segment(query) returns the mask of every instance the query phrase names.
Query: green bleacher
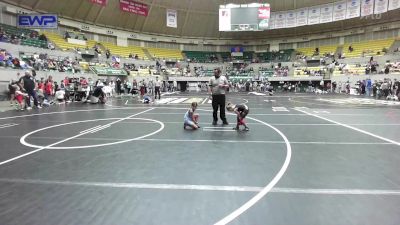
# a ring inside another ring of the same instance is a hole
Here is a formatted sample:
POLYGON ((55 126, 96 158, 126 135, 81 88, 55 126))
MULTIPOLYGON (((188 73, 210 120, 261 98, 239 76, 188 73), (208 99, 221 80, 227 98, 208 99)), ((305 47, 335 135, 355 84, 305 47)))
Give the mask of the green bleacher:
POLYGON ((47 48, 47 41, 44 41, 36 39, 26 39, 21 41, 21 45, 25 45, 30 46, 42 48, 47 48))
POLYGON ((187 59, 193 60, 193 59, 197 62, 203 63, 210 62, 211 62, 210 58, 214 55, 215 56, 217 56, 217 54, 216 52, 212 52, 194 51, 184 51, 185 56, 186 54, 187 59))
POLYGON ((296 50, 292 49, 287 49, 289 50, 281 50, 278 52, 268 52, 258 53, 256 54, 259 59, 264 62, 270 62, 274 61, 287 62, 291 61, 291 57, 293 53, 296 50))
POLYGON ((205 77, 206 76, 211 76, 209 77, 214 76, 214 70, 212 69, 208 69, 203 71, 205 77))
POLYGON ((229 60, 231 57, 231 53, 229 52, 222 52, 218 53, 220 54, 224 62, 229 61, 229 60))
POLYGON ((19 36, 23 34, 26 36, 24 37, 29 37, 29 35, 33 32, 37 32, 29 29, 18 28, 14 26, 4 24, 0 24, 0 27, 2 27, 6 33, 11 34, 13 34, 19 36))
POLYGON ((273 69, 265 68, 260 68, 259 72, 261 76, 266 77, 272 77, 274 75, 274 71, 273 69))
MULTIPOLYGON (((0 24, 0 27, 9 35, 13 35, 20 36, 23 34, 26 39, 21 40, 21 45, 32 46, 34 47, 47 48, 47 41, 44 41, 36 39, 32 39, 30 38, 30 34, 37 31, 26 29, 20 28, 13 26, 4 24, 0 24)), ((39 36, 38 33, 37 36, 39 36)))

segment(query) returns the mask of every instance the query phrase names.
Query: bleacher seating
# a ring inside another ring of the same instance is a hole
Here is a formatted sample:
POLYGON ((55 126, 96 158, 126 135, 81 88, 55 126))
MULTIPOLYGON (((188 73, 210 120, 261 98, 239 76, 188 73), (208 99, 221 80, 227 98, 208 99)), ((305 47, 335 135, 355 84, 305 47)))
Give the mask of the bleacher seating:
POLYGON ((0 24, 0 28, 1 26, 5 32, 9 34, 13 34, 17 36, 22 36, 20 35, 24 34, 24 36, 28 38, 31 33, 33 32, 37 33, 38 32, 29 29, 19 28, 18 27, 4 24, 0 24))
POLYGON ((220 54, 223 61, 226 62, 230 61, 231 57, 231 53, 229 52, 222 52, 218 53, 220 54))
POLYGON ((232 59, 235 60, 243 60, 249 62, 251 62, 252 61, 254 52, 243 52, 243 56, 233 56, 232 59))
POLYGON ((37 31, 27 29, 19 28, 17 27, 4 24, 0 24, 0 26, 8 35, 10 39, 11 34, 12 35, 16 36, 20 40, 20 44, 23 45, 30 46, 34 47, 47 48, 47 41, 43 40, 39 40, 38 37, 39 36, 37 31), (33 33, 35 37, 31 39, 31 37, 32 32, 33 33))
POLYGON ((184 55, 185 54, 187 59, 194 60, 194 62, 207 63, 213 61, 211 60, 214 56, 216 59, 217 54, 216 52, 212 52, 194 51, 184 51, 184 55))
POLYGON ((25 40, 21 40, 21 45, 25 45, 35 47, 43 48, 47 48, 47 41, 40 40, 36 39, 23 39, 25 40))
MULTIPOLYGON (((328 45, 326 46, 319 46, 319 55, 322 56, 326 54, 333 53, 335 53, 338 47, 337 45, 328 45)), ((318 55, 315 51, 316 48, 314 47, 309 47, 307 48, 299 48, 298 47, 297 52, 301 53, 306 56, 309 57, 311 57, 315 55, 318 55)))
POLYGON ((49 40, 55 44, 56 46, 62 50, 66 51, 69 50, 73 50, 77 48, 82 49, 88 48, 92 48, 96 43, 96 41, 92 40, 90 40, 86 41, 86 45, 82 45, 69 43, 61 36, 59 34, 48 32, 43 32, 49 40))
POLYGON ((151 56, 155 58, 156 59, 167 59, 182 60, 183 58, 182 52, 178 49, 173 49, 155 48, 146 48, 151 56))
POLYGON ((306 77, 310 76, 323 75, 324 72, 326 72, 325 67, 321 66, 322 67, 299 67, 295 68, 294 73, 294 77, 302 77, 306 76, 306 77), (306 73, 305 71, 309 71, 311 73, 306 73))
POLYGON ((263 77, 272 77, 274 74, 274 70, 270 68, 260 68, 259 70, 259 74, 263 77))
POLYGON ((204 76, 210 76, 210 77, 214 75, 214 69, 207 69, 202 71, 204 76))
POLYGON ((345 54, 344 56, 347 58, 374 56, 380 55, 384 55, 383 49, 387 49, 388 50, 394 42, 396 40, 392 39, 385 39, 381 40, 374 40, 355 43, 346 43, 344 46, 343 51, 345 54), (354 51, 349 51, 349 46, 352 46, 353 50, 354 51))
POLYGON ((275 61, 286 62, 291 61, 291 57, 294 51, 293 49, 289 49, 285 50, 281 50, 278 52, 267 52, 257 53, 257 58, 263 62, 268 62, 275 61))
POLYGON ((366 73, 366 69, 365 66, 359 66, 348 64, 341 70, 340 70, 338 66, 336 66, 333 72, 333 76, 353 75, 363 75, 366 73))
POLYGON ((127 46, 129 47, 118 46, 112 43, 106 42, 101 42, 99 43, 105 47, 103 48, 105 48, 110 50, 111 54, 120 56, 121 57, 128 58, 131 53, 134 57, 137 54, 139 58, 139 59, 143 59, 147 60, 148 58, 141 47, 137 46, 127 46))

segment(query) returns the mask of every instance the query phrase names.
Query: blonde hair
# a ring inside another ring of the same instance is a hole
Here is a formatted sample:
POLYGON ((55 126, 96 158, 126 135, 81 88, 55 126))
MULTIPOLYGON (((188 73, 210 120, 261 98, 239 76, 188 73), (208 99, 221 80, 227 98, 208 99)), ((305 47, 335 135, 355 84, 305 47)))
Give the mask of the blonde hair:
POLYGON ((233 111, 234 109, 234 105, 230 102, 228 102, 226 108, 228 111, 233 111))

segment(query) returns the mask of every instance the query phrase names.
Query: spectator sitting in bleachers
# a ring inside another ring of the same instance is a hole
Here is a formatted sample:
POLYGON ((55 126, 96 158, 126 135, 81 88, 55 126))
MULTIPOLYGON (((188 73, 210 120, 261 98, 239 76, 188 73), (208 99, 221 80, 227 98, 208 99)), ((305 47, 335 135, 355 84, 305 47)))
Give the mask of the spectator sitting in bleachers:
POLYGON ((48 49, 53 50, 55 50, 55 46, 52 44, 54 43, 48 42, 48 49))

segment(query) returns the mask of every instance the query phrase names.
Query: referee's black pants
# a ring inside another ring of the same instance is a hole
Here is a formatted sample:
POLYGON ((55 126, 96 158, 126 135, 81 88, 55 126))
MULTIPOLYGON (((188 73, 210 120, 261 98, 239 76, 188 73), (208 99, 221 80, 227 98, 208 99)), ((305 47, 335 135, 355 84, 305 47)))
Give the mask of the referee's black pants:
POLYGON ((212 99, 213 115, 213 119, 214 121, 218 121, 217 112, 218 114, 218 107, 220 110, 220 117, 223 122, 224 122, 228 121, 226 119, 225 110, 226 98, 224 94, 219 94, 221 95, 212 95, 212 99))
POLYGON ((156 86, 155 89, 155 99, 157 99, 157 95, 158 93, 159 99, 161 98, 160 93, 160 86, 156 86))

